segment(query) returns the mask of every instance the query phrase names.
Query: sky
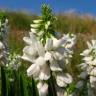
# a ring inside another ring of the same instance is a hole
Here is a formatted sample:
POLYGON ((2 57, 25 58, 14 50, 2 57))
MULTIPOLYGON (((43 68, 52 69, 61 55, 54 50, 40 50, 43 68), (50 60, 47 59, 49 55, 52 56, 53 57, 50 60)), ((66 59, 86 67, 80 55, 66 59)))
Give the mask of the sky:
POLYGON ((45 4, 49 4, 53 10, 55 14, 56 13, 66 12, 70 11, 68 12, 73 11, 75 11, 82 14, 84 13, 85 14, 91 14, 96 16, 96 0, 0 0, 0 8, 3 8, 8 10, 17 11, 28 11, 30 13, 40 14, 41 10, 41 5, 45 3, 45 4))

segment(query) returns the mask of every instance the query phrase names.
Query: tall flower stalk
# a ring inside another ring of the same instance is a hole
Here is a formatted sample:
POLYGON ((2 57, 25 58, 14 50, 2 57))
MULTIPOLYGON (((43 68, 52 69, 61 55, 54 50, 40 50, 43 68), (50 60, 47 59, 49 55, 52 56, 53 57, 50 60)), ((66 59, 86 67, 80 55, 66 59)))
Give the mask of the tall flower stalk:
POLYGON ((9 30, 8 23, 8 19, 6 18, 3 20, 1 20, 0 33, 0 40, 4 46, 3 51, 2 64, 5 65, 6 65, 7 61, 8 53, 9 53, 8 42, 8 28, 9 30))
POLYGON ((6 17, 3 21, 1 18, 0 23, 0 61, 1 65, 0 63, 1 69, 1 96, 6 96, 7 94, 7 90, 6 77, 4 65, 5 66, 7 62, 8 53, 8 49, 7 51, 8 47, 7 44, 8 30, 8 20, 6 17))
MULTIPOLYGON (((79 76, 82 80, 78 82, 77 87, 78 88, 82 89, 82 87, 87 89, 84 89, 88 91, 86 92, 87 96, 95 96, 96 92, 96 40, 92 40, 91 44, 90 42, 87 42, 88 48, 89 49, 84 50, 81 54, 83 57, 83 63, 78 66, 81 67, 82 71, 83 70, 79 76)), ((82 93, 84 91, 83 89, 82 93)))
POLYGON ((48 89, 53 91, 49 91, 50 92, 54 91, 52 96, 56 96, 56 95, 60 96, 63 96, 65 93, 64 89, 62 89, 66 87, 71 83, 72 83, 73 78, 71 76, 67 71, 68 71, 67 66, 70 62, 70 58, 72 57, 73 51, 72 49, 75 43, 76 37, 75 35, 71 34, 63 34, 62 37, 59 38, 55 35, 58 34, 54 31, 53 24, 54 20, 56 20, 56 19, 53 14, 52 11, 49 6, 43 5, 42 8, 42 15, 39 20, 33 20, 33 24, 31 24, 31 32, 29 32, 29 37, 24 37, 23 39, 27 46, 25 46, 23 50, 23 54, 22 59, 26 60, 32 63, 32 64, 27 70, 27 75, 29 76, 33 76, 33 78, 37 81, 37 85, 38 91, 40 96, 47 96, 47 94, 49 94, 49 96, 51 96, 51 94, 53 93, 48 93, 48 90, 48 89), (64 91, 63 94, 63 95, 60 94, 60 92, 57 87, 59 87, 64 91), (53 89, 56 88, 56 90, 53 89), (49 83, 47 83, 48 81, 49 83), (49 84, 49 86, 47 85, 49 84), (57 91, 59 92, 56 92, 57 91))

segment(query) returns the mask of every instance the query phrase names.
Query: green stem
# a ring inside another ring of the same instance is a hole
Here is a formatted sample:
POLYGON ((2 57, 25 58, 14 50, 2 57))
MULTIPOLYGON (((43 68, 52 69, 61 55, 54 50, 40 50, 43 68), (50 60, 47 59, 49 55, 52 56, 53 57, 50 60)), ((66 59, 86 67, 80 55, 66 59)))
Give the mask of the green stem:
POLYGON ((38 91, 36 85, 36 83, 32 77, 32 96, 38 96, 38 91))
POLYGON ((55 85, 55 81, 52 75, 52 72, 50 72, 51 76, 49 82, 48 80, 49 87, 48 91, 49 89, 48 96, 57 96, 55 85))
POLYGON ((20 76, 20 94, 21 92, 20 96, 24 96, 24 85, 23 87, 24 83, 23 85, 23 79, 21 75, 20 76))
POLYGON ((9 82, 8 92, 8 96, 15 96, 14 89, 14 84, 13 83, 15 82, 9 82))
POLYGON ((6 78, 5 71, 3 67, 1 67, 1 96, 7 96, 7 91, 6 78))
POLYGON ((19 82, 20 84, 19 79, 19 73, 18 72, 14 70, 13 73, 14 71, 14 84, 15 96, 20 96, 20 85, 19 82))

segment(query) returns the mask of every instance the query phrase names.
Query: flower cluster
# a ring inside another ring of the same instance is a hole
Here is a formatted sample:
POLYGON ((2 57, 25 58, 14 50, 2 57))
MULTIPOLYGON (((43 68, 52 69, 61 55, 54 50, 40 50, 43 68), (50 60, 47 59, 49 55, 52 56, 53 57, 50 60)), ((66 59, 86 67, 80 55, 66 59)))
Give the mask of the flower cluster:
POLYGON ((1 60, 3 56, 4 52, 4 48, 5 48, 2 42, 0 42, 0 61, 3 62, 1 60))
POLYGON ((78 88, 79 89, 83 87, 87 87, 85 88, 88 89, 88 94, 90 94, 92 95, 87 95, 90 96, 94 96, 92 94, 95 94, 92 92, 92 88, 94 88, 96 84, 96 40, 92 40, 91 44, 90 42, 87 42, 88 47, 89 48, 85 50, 79 55, 83 56, 83 61, 85 61, 78 66, 82 68, 81 69, 84 71, 82 72, 80 72, 82 73, 78 76, 82 79, 77 83, 76 88, 78 88))
POLYGON ((4 19, 4 21, 0 21, 0 57, 1 61, 0 59, 2 65, 6 65, 5 64, 7 61, 8 49, 7 42, 8 40, 7 39, 8 35, 7 37, 8 31, 8 19, 4 19))
MULTIPOLYGON (((69 35, 71 34, 64 35, 61 39, 58 39, 54 37, 50 38, 47 38, 45 45, 43 45, 40 41, 36 36, 36 35, 33 30, 31 29, 32 32, 29 33, 30 37, 25 37, 22 39, 26 42, 27 46, 23 49, 23 53, 24 53, 22 57, 23 59, 31 62, 32 64, 27 70, 27 74, 28 76, 32 76, 35 78, 33 79, 39 80, 39 82, 37 86, 38 90, 39 88, 39 93, 42 94, 46 94, 48 87, 49 86, 45 83, 43 82, 49 79, 51 75, 51 71, 53 73, 55 78, 56 78, 57 85, 60 87, 65 87, 72 82, 72 78, 70 74, 69 76, 69 73, 66 73, 66 67, 69 62, 69 59, 72 57, 73 51, 71 50, 75 42, 75 38, 76 38, 73 34, 69 35)), ((36 23, 36 20, 35 21, 36 23)))
POLYGON ((80 54, 85 57, 83 58, 84 62, 83 64, 81 64, 82 69, 86 72, 83 72, 82 76, 84 77, 88 75, 89 75, 90 82, 94 88, 94 83, 96 83, 96 40, 92 40, 92 43, 87 42, 88 48, 89 49, 84 50, 83 53, 80 54))
POLYGON ((18 70, 19 66, 20 68, 21 63, 20 58, 21 60, 21 56, 16 54, 15 52, 14 54, 10 54, 8 58, 8 64, 6 64, 6 67, 9 69, 14 70, 18 70))
POLYGON ((25 46, 23 50, 23 54, 22 59, 26 60, 32 63, 32 64, 27 70, 27 75, 29 76, 33 76, 34 79, 38 81, 37 87, 39 92, 39 95, 42 96, 46 96, 47 94, 48 89, 48 85, 46 81, 52 79, 53 76, 54 78, 54 83, 56 80, 56 86, 59 87, 64 88, 62 87, 67 87, 68 84, 72 83, 73 78, 71 76, 68 72, 68 71, 67 67, 70 62, 70 58, 72 57, 73 51, 72 49, 74 45, 76 40, 76 36, 73 34, 63 34, 62 36, 57 34, 54 30, 53 23, 56 18, 53 16, 52 11, 48 6, 44 5, 43 7, 42 5, 42 15, 40 19, 38 20, 33 20, 33 22, 31 25, 31 32, 29 32, 29 37, 24 37, 23 39, 27 46, 25 46))

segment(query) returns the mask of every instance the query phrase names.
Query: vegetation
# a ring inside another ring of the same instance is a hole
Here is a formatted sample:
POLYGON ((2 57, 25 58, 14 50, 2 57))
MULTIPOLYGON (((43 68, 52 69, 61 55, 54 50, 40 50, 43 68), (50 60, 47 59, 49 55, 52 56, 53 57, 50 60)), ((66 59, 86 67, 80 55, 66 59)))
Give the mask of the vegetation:
MULTIPOLYGON (((22 38, 25 36, 27 36, 31 30, 30 31, 31 27, 30 24, 35 23, 33 22, 35 19, 39 19, 42 18, 46 20, 41 24, 42 29, 43 29, 42 25, 50 20, 52 23, 53 26, 51 27, 55 29, 54 31, 58 32, 61 32, 61 34, 65 33, 69 33, 69 34, 73 33, 76 34, 77 38, 77 42, 73 50, 75 51, 73 55, 74 58, 72 58, 71 63, 72 63, 71 66, 72 70, 70 70, 73 77, 75 81, 78 81, 78 77, 76 77, 80 72, 81 70, 77 68, 77 64, 80 64, 82 61, 81 56, 79 55, 87 46, 86 41, 90 41, 91 39, 95 39, 96 37, 96 18, 90 15, 82 15, 75 13, 62 13, 54 15, 56 16, 55 20, 51 21, 52 20, 49 18, 46 19, 46 14, 48 15, 44 10, 45 17, 43 16, 41 17, 37 15, 24 13, 25 12, 13 12, 7 11, 3 12, 1 9, 0 14, 1 14, 0 17, 1 20, 5 19, 7 17, 9 21, 9 30, 8 41, 11 53, 15 52, 16 53, 22 54, 22 50, 24 47, 25 46, 22 38)), ((7 70, 5 72, 5 68, 1 67, 1 77, 0 75, 1 80, 1 87, 2 92, 0 94, 2 94, 2 96, 23 96, 27 96, 31 95, 31 90, 35 95, 33 96, 38 96, 38 92, 34 92, 36 91, 36 87, 35 83, 36 83, 33 78, 31 79, 27 78, 24 71, 27 67, 26 62, 23 61, 22 63, 26 64, 24 66, 23 64, 17 72, 13 70, 7 70), (7 83, 6 81, 6 77, 9 77, 12 76, 12 78, 15 78, 14 81, 9 78, 10 79, 7 83), (6 87, 9 86, 9 88, 7 91, 6 87), (8 72, 7 76, 5 73, 8 71, 8 72), (6 83, 2 83, 3 81, 6 83), (27 91, 24 90, 28 89, 27 90, 27 91), (27 79, 24 79, 25 78, 27 79), (3 88, 5 89, 2 89, 3 88), (14 93, 15 92, 17 93, 14 93)), ((68 85, 67 91, 74 90, 74 84, 69 86, 68 85)), ((10 55, 9 62, 11 62, 14 56, 15 60, 16 58, 14 54, 13 53, 11 57, 10 55)), ((43 36, 43 38, 45 42, 44 44, 45 44, 48 37, 44 38, 43 36)), ((52 86, 50 82, 48 82, 50 86, 52 86)), ((49 30, 49 28, 47 31, 44 29, 47 33, 49 30)), ((50 29, 52 33, 53 31, 52 29, 51 29, 50 29)), ((51 88, 49 90, 51 93, 51 88)), ((47 95, 51 96, 50 94, 47 95)), ((48 36, 48 35, 49 34, 45 35, 48 36)), ((51 77, 51 78, 55 79, 52 77, 51 77)), ((53 34, 50 35, 49 37, 53 34)), ((81 95, 84 96, 86 95, 81 95)), ((49 17, 51 17, 50 15, 49 17)), ((21 62, 20 63, 21 65, 21 62)))

